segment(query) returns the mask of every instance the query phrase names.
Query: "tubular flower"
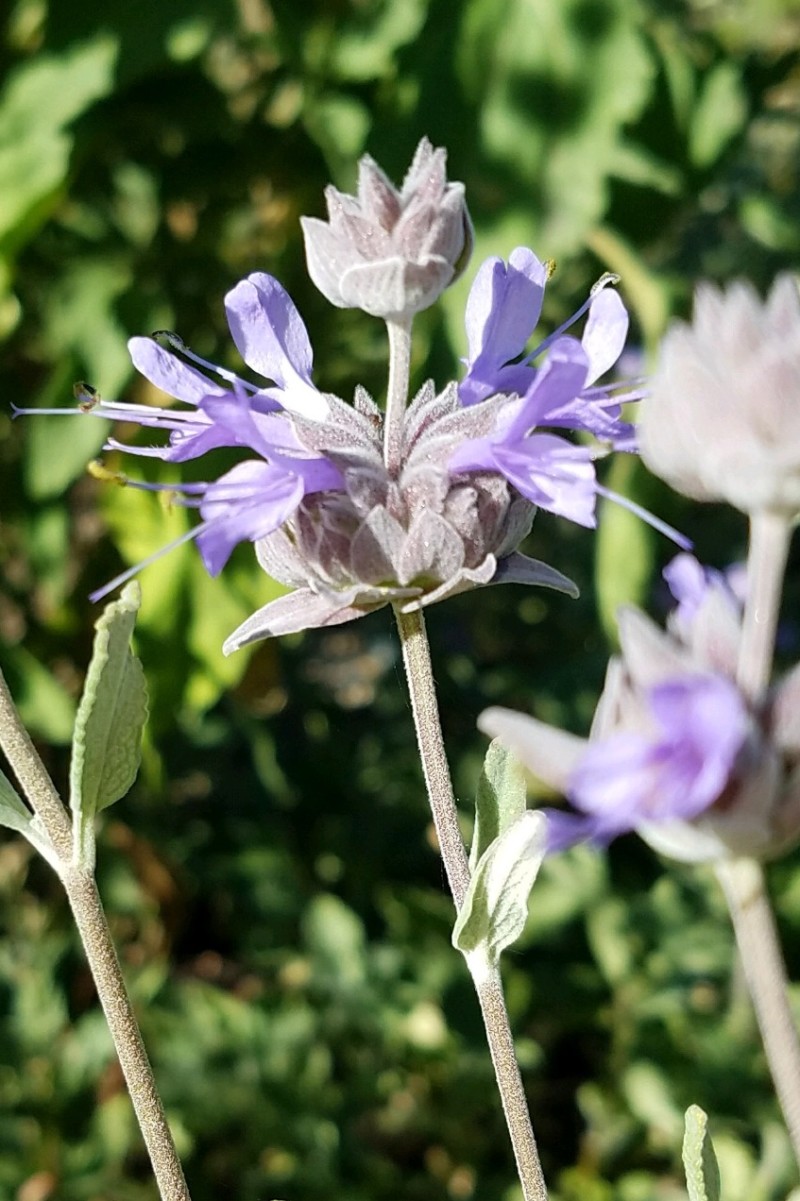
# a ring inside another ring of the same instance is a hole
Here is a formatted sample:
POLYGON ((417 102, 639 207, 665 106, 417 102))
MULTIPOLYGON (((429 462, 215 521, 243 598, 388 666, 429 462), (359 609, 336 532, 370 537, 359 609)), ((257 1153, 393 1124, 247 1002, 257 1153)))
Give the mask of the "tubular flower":
POLYGON ((358 193, 355 198, 329 186, 325 192, 329 222, 307 217, 301 218, 310 277, 324 296, 337 307, 356 308, 385 319, 404 319, 430 306, 465 267, 472 248, 472 231, 461 183, 446 182, 446 152, 422 138, 401 189, 397 190, 369 155, 360 159, 358 193))
POLYGON ((648 399, 643 403, 640 426, 643 459, 651 470, 687 496, 708 501, 725 500, 746 513, 768 510, 793 519, 800 513, 800 296, 793 276, 779 275, 765 303, 747 283, 736 283, 723 291, 705 283, 696 290, 693 324, 676 324, 662 342, 659 364, 648 399))
MULTIPOLYGON (((723 575, 711 572, 696 588, 691 608, 684 588, 680 610, 664 633, 637 609, 622 610, 620 621, 621 657, 612 661, 588 741, 507 710, 490 708, 480 718, 481 729, 511 746, 529 769, 568 798, 574 811, 550 810, 550 849, 555 851, 586 839, 602 846, 621 833, 634 830, 657 851, 684 861, 704 861, 742 855, 770 857, 787 850, 800 836, 800 664, 753 710, 734 684, 742 612, 723 575)), ((677 574, 686 581, 689 566, 683 557, 677 574)))
POLYGON ((618 384, 597 385, 597 381, 616 364, 624 349, 629 323, 624 304, 611 285, 616 277, 604 276, 592 290, 589 298, 566 323, 530 352, 526 350, 540 317, 549 268, 530 250, 522 246, 512 251, 507 264, 500 258, 488 258, 478 271, 467 301, 466 324, 468 344, 467 371, 458 388, 462 403, 469 406, 499 392, 527 395, 534 386, 539 372, 532 364, 549 347, 553 347, 584 313, 589 313, 581 340, 584 375, 578 392, 549 407, 547 425, 582 430, 613 443, 616 449, 636 450, 634 427, 622 419, 622 403, 641 399, 642 390, 628 389, 622 392, 618 384))
MULTIPOLYGON (((596 495, 607 495, 596 481, 593 450, 563 437, 569 431, 593 434, 618 445, 629 440, 630 428, 619 416, 621 397, 596 381, 620 355, 627 327, 625 309, 614 291, 600 287, 578 312, 588 314, 581 341, 558 330, 532 353, 537 364, 519 360, 538 317, 546 272, 532 251, 519 247, 507 265, 493 258, 480 269, 466 310, 469 355, 466 379, 437 391, 429 381, 406 409, 402 395, 388 415, 358 386, 353 405, 314 386, 312 345, 297 309, 277 279, 254 273, 235 286, 224 301, 233 340, 246 366, 263 380, 259 385, 197 357, 172 333, 130 340, 132 362, 151 383, 181 403, 158 407, 104 401, 84 388, 79 408, 57 412, 86 412, 165 433, 165 444, 136 447, 109 438, 108 448, 179 463, 220 447, 242 450, 244 460, 216 480, 176 487, 127 481, 136 487, 168 490, 179 503, 199 509, 201 522, 182 539, 195 538, 209 571, 217 574, 238 542, 253 541, 264 570, 296 590, 255 612, 225 643, 228 651, 275 634, 344 622, 391 602, 408 611, 488 583, 519 582, 548 586, 575 595, 575 585, 556 570, 518 552, 539 507, 588 526, 594 525, 596 495)), ((336 285, 369 311, 376 291, 388 296, 395 284, 406 313, 429 302, 451 277, 469 234, 461 187, 444 181, 444 154, 423 141, 401 192, 396 192, 371 161, 363 162, 359 199, 338 197, 334 231, 309 221, 305 227, 312 273, 319 284, 323 247, 334 237, 337 255, 349 237, 349 266, 336 285), (378 222, 383 232, 370 234, 369 222, 378 222)), ((95 595, 99 597, 138 569, 132 568, 95 595)))

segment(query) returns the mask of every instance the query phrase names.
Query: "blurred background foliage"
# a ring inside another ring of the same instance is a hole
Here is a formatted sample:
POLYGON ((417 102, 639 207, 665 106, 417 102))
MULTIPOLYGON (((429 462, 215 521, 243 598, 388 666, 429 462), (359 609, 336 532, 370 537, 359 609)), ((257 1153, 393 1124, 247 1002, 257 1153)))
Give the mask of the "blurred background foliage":
MULTIPOLYGON (((320 386, 349 397, 357 381, 382 395, 386 348, 379 322, 328 307, 305 276, 298 215, 321 213, 324 184, 352 187, 357 156, 368 150, 399 181, 422 134, 448 147, 451 178, 465 180, 478 242, 472 270, 416 327, 414 373, 446 381, 464 352, 463 305, 475 263, 524 243, 557 262, 544 317, 551 329, 573 310, 602 271, 618 271, 633 317, 631 370, 640 371, 670 315, 687 313, 694 281, 748 276, 760 287, 800 260, 800 8, 795 0, 182 0, 103 6, 86 0, 17 0, 2 19, 0 104, 0 653, 4 672, 59 784, 96 613, 86 594, 186 528, 150 495, 101 484, 84 473, 107 431, 92 417, 11 420, 11 406, 70 406, 73 381, 87 379, 108 398, 156 399, 128 365, 127 336, 172 327, 201 355, 237 366, 223 318, 222 295, 252 269, 279 275, 311 329, 320 386)), ((196 1201, 456 1201, 519 1196, 467 974, 448 943, 452 914, 432 840, 390 616, 384 611, 346 628, 268 644, 223 660, 223 637, 276 589, 242 547, 220 580, 209 580, 190 546, 146 569, 138 644, 153 695, 144 769, 130 797, 111 812, 101 838, 99 879, 196 1201)), ((556 1201, 672 1201, 683 1196, 679 1158, 683 1109, 694 1101, 710 1112, 727 1201, 783 1200, 796 1182, 716 888, 705 871, 667 867, 633 838, 603 857, 579 850, 549 862, 534 892, 527 934, 506 963, 510 1007, 544 1160, 556 1201)), ((49 870, 10 834, 0 844, 0 1198, 19 1201, 152 1201, 156 1196, 61 890, 49 870)), ((511 588, 455 598, 429 614, 445 729, 466 826, 483 747, 474 719, 487 702, 503 702, 585 731, 601 682, 620 600, 664 606, 657 575, 671 548, 620 511, 605 513, 597 537, 544 515, 537 521, 530 550, 580 581, 581 601, 511 588)), ((612 465, 606 479, 690 533, 704 559, 720 567, 744 554, 744 527, 730 512, 682 503, 628 459, 612 465)), ((800 877, 794 857, 770 870, 791 973, 800 977, 800 877)), ((797 555, 791 563, 782 650, 797 659, 797 555)), ((161 464, 141 461, 154 478, 175 478, 161 464)))

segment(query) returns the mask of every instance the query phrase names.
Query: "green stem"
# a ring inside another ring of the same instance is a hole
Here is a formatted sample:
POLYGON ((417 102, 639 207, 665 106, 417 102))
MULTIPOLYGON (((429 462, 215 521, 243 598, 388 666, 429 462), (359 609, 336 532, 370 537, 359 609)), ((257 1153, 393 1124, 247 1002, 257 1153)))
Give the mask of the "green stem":
POLYGON ((190 1196, 120 966, 93 876, 73 863, 73 839, 70 819, 20 718, 3 677, 0 672, 0 746, 53 848, 53 862, 65 888, 126 1082, 151 1163, 162 1201, 190 1201, 190 1196))
MULTIPOLYGON (((458 822, 457 810, 445 752, 425 625, 422 612, 403 613, 395 606, 420 756, 434 822, 445 870, 457 910, 462 906, 470 878, 468 861, 458 822)), ((510 1136, 525 1201, 547 1201, 547 1193, 516 1055, 499 971, 490 965, 470 962, 469 966, 478 996, 499 1092, 510 1136)))

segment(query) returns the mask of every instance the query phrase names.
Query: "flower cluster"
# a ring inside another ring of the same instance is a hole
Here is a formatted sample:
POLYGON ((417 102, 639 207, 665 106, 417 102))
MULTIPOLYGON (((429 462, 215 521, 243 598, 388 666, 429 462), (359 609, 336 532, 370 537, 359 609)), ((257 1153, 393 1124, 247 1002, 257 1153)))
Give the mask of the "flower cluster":
MULTIPOLYGON (((575 443, 563 435, 574 430, 621 449, 634 449, 633 429, 622 417, 621 404, 641 394, 598 382, 622 353, 629 321, 621 299, 604 278, 571 320, 532 350, 528 346, 541 310, 548 269, 529 249, 518 248, 506 262, 493 257, 479 269, 468 299, 466 374, 437 393, 429 382, 400 414, 382 411, 359 386, 353 404, 319 390, 312 380, 313 356, 309 336, 295 305, 278 281, 265 273, 250 274, 224 298, 232 340, 259 385, 199 358, 169 332, 130 340, 132 360, 143 376, 181 405, 157 407, 111 402, 83 394, 80 411, 168 433, 165 446, 127 446, 111 437, 107 447, 178 463, 220 447, 241 448, 245 459, 214 481, 168 488, 176 502, 199 509, 200 522, 192 531, 209 572, 217 574, 238 542, 252 541, 267 572, 297 590, 254 614, 227 642, 228 651, 269 635, 350 620, 391 601, 409 610, 479 585, 516 580, 576 592, 568 578, 517 551, 539 507, 591 527, 600 488, 594 469, 599 444, 575 443), (586 314, 580 340, 565 331, 586 314)), ((402 190, 397 191, 369 158, 362 161, 358 198, 328 192, 331 223, 303 220, 311 276, 334 304, 353 304, 401 324, 436 297, 463 266, 472 237, 461 185, 446 183, 444 152, 422 141, 402 190)), ((95 595, 102 596, 133 572, 125 573, 95 595)))
POLYGON ((528 717, 499 708, 487 710, 481 717, 481 729, 510 746, 534 773, 569 799, 575 811, 548 810, 552 851, 585 839, 603 845, 621 833, 634 830, 656 849, 679 860, 701 861, 741 855, 770 856, 780 853, 800 837, 800 665, 755 705, 748 703, 734 683, 741 635, 741 604, 728 580, 719 572, 706 572, 689 555, 680 555, 665 573, 678 602, 665 633, 637 609, 620 612, 621 657, 612 660, 588 742, 528 717))
POLYGON ((795 278, 787 274, 778 277, 764 304, 749 284, 735 282, 724 292, 707 283, 697 289, 693 324, 676 323, 664 340, 648 400, 642 407, 640 427, 643 459, 652 470, 685 495, 705 501, 723 500, 749 514, 767 510, 795 521, 800 510, 800 296, 795 278))

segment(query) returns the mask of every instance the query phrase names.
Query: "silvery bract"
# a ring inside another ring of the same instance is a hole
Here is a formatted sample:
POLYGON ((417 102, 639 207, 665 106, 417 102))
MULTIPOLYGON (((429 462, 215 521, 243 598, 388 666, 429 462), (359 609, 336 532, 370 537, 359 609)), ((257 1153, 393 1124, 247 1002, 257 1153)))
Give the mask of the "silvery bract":
MULTIPOLYGON (((313 349, 301 315, 281 284, 267 273, 253 273, 230 290, 224 302, 233 342, 257 383, 198 357, 175 335, 164 332, 128 343, 135 367, 153 384, 181 404, 163 407, 109 402, 84 389, 79 408, 56 412, 88 413, 167 433, 166 444, 139 446, 108 439, 108 449, 180 463, 221 447, 241 450, 243 460, 216 479, 183 485, 148 484, 122 479, 131 486, 169 492, 173 502, 198 509, 201 520, 182 539, 194 538, 210 574, 219 573, 237 543, 250 541, 267 572, 296 590, 255 613, 225 643, 228 651, 270 635, 349 621, 390 602, 409 611, 482 584, 512 582, 546 585, 574 594, 575 586, 557 571, 518 551, 538 508, 593 528, 597 495, 605 494, 594 473, 600 438, 607 448, 635 449, 633 432, 620 406, 640 393, 600 382, 623 351, 629 318, 618 295, 603 279, 571 319, 531 350, 528 345, 539 317, 548 271, 532 251, 520 246, 506 262, 492 257, 479 268, 466 306, 467 355, 465 377, 438 390, 429 381, 408 408, 393 416, 393 448, 389 454, 385 414, 359 386, 353 404, 318 389, 313 380, 313 349), (564 332, 586 313, 581 339, 564 332), (574 430, 591 437, 578 443, 568 437, 574 430)), ((429 227, 442 229, 434 244, 456 254, 454 186, 443 184, 443 158, 424 142, 402 191, 403 211, 425 213, 429 227)), ((384 186, 374 165, 367 164, 363 200, 375 206, 384 186)), ((144 566, 140 563, 94 594, 97 599, 144 566)))
POLYGON ((753 710, 734 684, 741 629, 741 612, 734 594, 719 573, 708 573, 701 586, 698 568, 681 559, 679 606, 666 633, 635 608, 622 611, 620 621, 621 656, 611 662, 589 741, 561 731, 526 716, 498 708, 485 711, 480 720, 481 729, 508 745, 532 772, 569 799, 575 811, 549 810, 551 851, 585 840, 603 845, 618 835, 633 829, 658 851, 684 861, 703 861, 743 855, 769 857, 782 853, 800 838, 800 664, 753 710))
POLYGON ((794 277, 782 274, 763 303, 749 284, 736 282, 724 291, 705 283, 697 291, 692 325, 678 324, 665 335, 650 395, 642 405, 640 427, 642 457, 650 469, 688 497, 709 501, 724 500, 748 514, 769 510, 793 519, 800 513, 800 297, 794 277))
POLYGON ((355 198, 329 186, 325 192, 329 222, 307 217, 301 218, 310 277, 323 294, 336 307, 356 308, 386 319, 404 319, 430 306, 465 267, 472 247, 472 232, 462 184, 446 181, 446 152, 422 138, 401 189, 397 190, 369 155, 360 159, 358 193, 355 198))

